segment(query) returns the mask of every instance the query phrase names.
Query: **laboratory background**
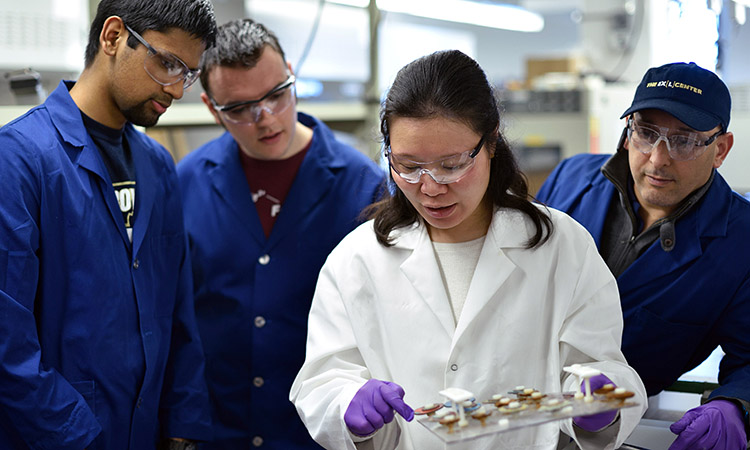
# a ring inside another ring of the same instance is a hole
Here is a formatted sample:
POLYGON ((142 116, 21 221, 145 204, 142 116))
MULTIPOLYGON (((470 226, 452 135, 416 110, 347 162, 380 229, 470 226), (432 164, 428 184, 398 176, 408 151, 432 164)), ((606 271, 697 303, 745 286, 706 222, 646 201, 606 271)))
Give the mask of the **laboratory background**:
MULTIPOLYGON (((241 17, 252 17, 276 32, 297 75, 298 109, 322 118, 345 141, 376 159, 380 150, 377 131, 379 101, 399 68, 414 59, 440 49, 458 49, 478 60, 496 87, 505 111, 505 130, 534 191, 560 159, 582 152, 613 153, 625 121, 617 119, 630 103, 637 83, 648 68, 675 61, 694 62, 717 73, 729 87, 733 99, 731 131, 736 135, 736 147, 719 171, 735 190, 744 194, 750 191, 750 175, 742 168, 750 166, 750 152, 744 151, 750 120, 750 61, 745 53, 750 40, 750 25, 745 25, 750 0, 408 0, 212 0, 218 23, 241 17)), ((44 100, 62 78, 75 79, 83 68, 83 54, 91 15, 98 0, 1 0, 0 11, 0 126, 44 100)), ((145 131, 165 145, 176 159, 222 133, 200 99, 201 85, 195 85, 163 115, 157 126, 145 131)))
MULTIPOLYGON (((636 87, 647 68, 678 61, 693 62, 718 74, 728 86, 733 100, 729 130, 735 134, 735 147, 719 170, 733 189, 747 196, 750 189, 750 57, 750 24, 746 24, 750 0, 337 0, 212 0, 218 23, 249 16, 276 32, 297 76, 298 110, 320 117, 343 140, 381 163, 381 145, 378 138, 380 100, 399 68, 416 58, 438 50, 458 49, 475 58, 488 74, 503 105, 505 130, 534 193, 558 162, 577 153, 613 153, 625 122, 619 118, 629 105, 636 87)), ((64 79, 76 79, 82 68, 88 29, 98 0, 0 0, 0 126, 40 103, 64 79)), ((157 126, 144 130, 170 150, 175 161, 223 132, 200 99, 201 87, 198 82, 161 117, 157 126)), ((674 439, 667 426, 684 411, 698 404, 702 393, 715 383, 720 349, 702 365, 682 377, 680 385, 660 395, 659 409, 664 412, 643 420, 636 434, 652 445, 661 433, 674 439)))

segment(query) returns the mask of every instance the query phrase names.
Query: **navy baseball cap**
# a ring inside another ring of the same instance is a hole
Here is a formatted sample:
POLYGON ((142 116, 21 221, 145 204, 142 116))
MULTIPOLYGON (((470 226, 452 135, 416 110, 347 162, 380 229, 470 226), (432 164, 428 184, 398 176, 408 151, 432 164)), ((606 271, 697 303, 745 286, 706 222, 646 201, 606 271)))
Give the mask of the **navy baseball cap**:
POLYGON ((721 124, 723 131, 727 131, 730 119, 731 101, 729 90, 722 80, 714 73, 691 63, 673 63, 649 69, 646 73, 637 89, 631 106, 622 114, 621 119, 642 109, 657 109, 668 113, 696 131, 708 131, 721 124))

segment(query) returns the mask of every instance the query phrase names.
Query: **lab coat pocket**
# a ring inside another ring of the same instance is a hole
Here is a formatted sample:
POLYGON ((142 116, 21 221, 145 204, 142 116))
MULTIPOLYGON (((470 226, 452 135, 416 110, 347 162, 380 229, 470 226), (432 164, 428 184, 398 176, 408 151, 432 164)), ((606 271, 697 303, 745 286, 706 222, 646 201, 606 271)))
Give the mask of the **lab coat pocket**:
POLYGON ((94 415, 96 416, 96 409, 95 405, 96 399, 96 395, 95 382, 92 380, 86 381, 70 382, 71 385, 84 399, 94 415))
POLYGON ((623 344, 627 347, 628 362, 641 374, 645 373, 658 374, 659 380, 644 380, 646 385, 666 387, 687 368, 694 349, 703 339, 709 327, 704 325, 697 325, 672 321, 645 308, 639 308, 631 319, 627 321, 625 333, 626 339, 623 344), (686 351, 674 352, 674 342, 680 342, 680 347, 686 351), (649 358, 641 355, 660 355, 656 358, 649 358))
POLYGON ((6 290, 9 294, 18 297, 33 298, 36 288, 35 284, 37 272, 37 261, 34 253, 30 251, 22 251, 6 250, 0 247, 0 289, 6 290))

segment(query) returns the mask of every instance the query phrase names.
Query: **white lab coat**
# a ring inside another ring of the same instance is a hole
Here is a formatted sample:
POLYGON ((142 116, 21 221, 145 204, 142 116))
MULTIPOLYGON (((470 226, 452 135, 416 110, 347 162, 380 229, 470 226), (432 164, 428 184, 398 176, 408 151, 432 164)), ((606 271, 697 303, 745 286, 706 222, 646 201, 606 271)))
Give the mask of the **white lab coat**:
MULTIPOLYGON (((501 433, 468 442, 466 448, 557 449, 560 430, 575 438, 581 448, 601 449, 619 446, 634 428, 646 408, 646 392, 636 372, 628 366, 620 350, 623 323, 616 282, 599 255, 591 237, 577 222, 556 210, 549 210, 556 229, 547 243, 532 250, 523 247, 534 229, 529 219, 518 211, 500 208, 495 212, 459 319, 456 325, 426 227, 422 224, 395 231, 395 245, 389 249, 377 243, 371 220, 353 231, 333 251, 321 271, 310 313, 306 360, 291 389, 290 398, 314 439, 328 449, 443 449, 442 441, 415 421, 407 422, 399 417, 363 443, 355 445, 342 416, 358 389, 370 378, 395 382, 405 388, 405 400, 412 408, 443 400, 437 392, 450 386, 471 390, 480 401, 522 385, 551 393, 577 389, 578 380, 561 369, 577 362, 600 370, 617 384, 635 392, 633 400, 643 406, 623 409, 619 420, 611 427, 606 446, 579 429, 576 436, 571 419, 513 432, 501 433)), ((465 447, 450 445, 451 450, 465 447)))

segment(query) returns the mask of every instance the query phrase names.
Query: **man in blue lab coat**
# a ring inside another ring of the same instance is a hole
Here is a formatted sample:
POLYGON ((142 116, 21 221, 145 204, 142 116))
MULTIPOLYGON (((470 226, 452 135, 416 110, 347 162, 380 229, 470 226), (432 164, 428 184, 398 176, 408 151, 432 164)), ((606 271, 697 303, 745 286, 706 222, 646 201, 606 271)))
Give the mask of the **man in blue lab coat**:
POLYGON ((216 26, 212 7, 207 0, 102 0, 92 24, 84 69, 77 82, 63 81, 45 102, 0 129, 0 178, 4 190, 0 202, 0 449, 111 450, 188 449, 211 436, 208 396, 203 373, 204 362, 194 315, 189 257, 174 164, 166 150, 132 126, 152 126, 173 100, 182 97, 184 88, 194 81, 202 52, 215 38, 216 26))
POLYGON ((655 395, 676 381, 680 375, 699 365, 719 344, 725 352, 718 375, 720 386, 711 393, 708 403, 691 410, 670 428, 679 435, 671 448, 745 449, 747 442, 748 412, 750 405, 750 258, 750 203, 732 190, 717 171, 733 146, 733 135, 728 130, 731 102, 728 88, 715 74, 694 64, 677 63, 649 69, 638 87, 631 107, 621 116, 628 120, 615 155, 578 155, 562 162, 550 175, 537 196, 538 200, 570 214, 586 227, 593 236, 605 261, 617 278, 624 315, 623 351, 629 363, 638 371, 650 395, 655 395))
POLYGON ((359 223, 360 210, 378 198, 386 174, 376 164, 360 152, 336 140, 330 129, 318 119, 296 111, 295 77, 275 35, 261 24, 248 20, 236 20, 220 26, 216 46, 205 54, 200 78, 205 92, 201 96, 217 123, 227 129, 225 134, 187 155, 177 166, 183 193, 194 273, 197 317, 207 359, 207 372, 216 436, 206 449, 246 449, 252 446, 288 450, 319 448, 312 440, 287 397, 292 383, 304 361, 308 314, 320 267, 336 244, 359 223))

